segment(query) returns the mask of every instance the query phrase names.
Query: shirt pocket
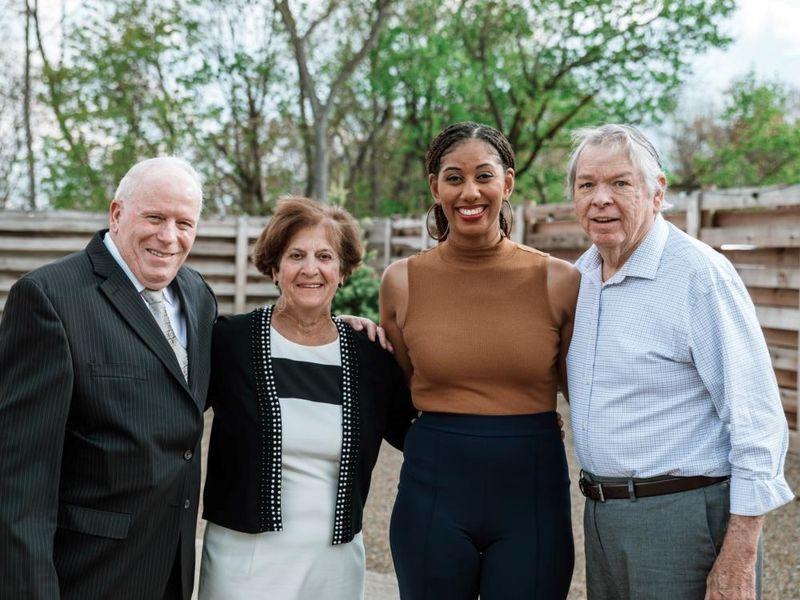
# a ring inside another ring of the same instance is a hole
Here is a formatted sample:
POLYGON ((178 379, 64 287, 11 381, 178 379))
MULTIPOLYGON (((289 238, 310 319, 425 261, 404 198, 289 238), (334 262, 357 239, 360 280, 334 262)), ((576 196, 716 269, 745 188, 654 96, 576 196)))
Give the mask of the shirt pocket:
POLYGON ((617 332, 615 336, 617 347, 615 352, 619 356, 628 355, 628 359, 638 364, 690 363, 692 359, 688 343, 688 335, 686 330, 673 316, 661 311, 648 311, 633 315, 623 323, 618 324, 617 332))

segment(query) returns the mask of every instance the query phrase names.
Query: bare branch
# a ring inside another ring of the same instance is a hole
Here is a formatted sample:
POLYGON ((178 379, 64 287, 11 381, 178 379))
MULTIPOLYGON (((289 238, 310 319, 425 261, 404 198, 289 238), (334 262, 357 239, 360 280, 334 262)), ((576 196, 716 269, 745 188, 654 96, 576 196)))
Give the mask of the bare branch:
POLYGON ((378 40, 380 32, 389 13, 389 0, 375 0, 375 6, 377 12, 371 26, 368 34, 361 47, 349 60, 345 62, 337 75, 331 85, 326 103, 326 108, 329 109, 333 98, 335 98, 339 88, 349 79, 355 69, 361 62, 375 45, 378 40))
POLYGON ((312 34, 317 27, 330 17, 330 15, 339 7, 339 2, 335 0, 329 0, 327 8, 323 12, 318 18, 311 22, 305 33, 301 36, 303 41, 307 40, 312 34))
POLYGON ((288 0, 274 0, 274 4, 276 9, 280 14, 289 35, 298 69, 300 86, 304 96, 308 99, 311 104, 313 113, 316 115, 322 112, 322 106, 318 97, 314 81, 309 70, 305 44, 305 39, 299 35, 295 19, 288 4, 288 0))
POLYGON ((570 121, 586 106, 594 99, 596 92, 590 94, 584 95, 574 107, 554 123, 553 123, 545 134, 536 140, 528 158, 520 169, 517 170, 517 174, 521 174, 525 172, 529 169, 544 145, 546 141, 550 140, 570 121))

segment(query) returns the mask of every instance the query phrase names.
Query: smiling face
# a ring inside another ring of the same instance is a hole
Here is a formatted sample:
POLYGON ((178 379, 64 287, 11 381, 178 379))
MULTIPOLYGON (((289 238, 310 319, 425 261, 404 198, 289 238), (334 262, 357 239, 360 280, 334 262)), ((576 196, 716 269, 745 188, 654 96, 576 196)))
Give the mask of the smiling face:
POLYGON ((272 273, 280 288, 282 301, 288 308, 306 312, 329 311, 334 296, 342 279, 340 258, 329 238, 329 231, 323 222, 315 226, 302 228, 290 239, 281 256, 279 269, 272 273))
POLYGON ((152 171, 144 175, 130 198, 112 201, 110 209, 110 228, 111 236, 123 259, 140 282, 149 289, 159 290, 170 284, 185 261, 194 242, 200 209, 201 192, 196 181, 179 169, 164 168, 152 171))
POLYGON ((646 237, 663 202, 663 190, 666 184, 664 177, 660 175, 660 184, 654 192, 650 192, 639 170, 634 165, 626 152, 602 146, 589 145, 583 149, 577 161, 574 191, 575 210, 581 226, 597 247, 604 259, 621 266, 646 237))
POLYGON ((454 145, 442 158, 439 173, 429 175, 430 188, 436 202, 441 205, 449 225, 448 237, 459 243, 486 245, 497 241, 500 235, 499 218, 502 202, 511 194, 514 184, 514 169, 504 168, 498 154, 490 144, 478 139, 468 139, 454 145))

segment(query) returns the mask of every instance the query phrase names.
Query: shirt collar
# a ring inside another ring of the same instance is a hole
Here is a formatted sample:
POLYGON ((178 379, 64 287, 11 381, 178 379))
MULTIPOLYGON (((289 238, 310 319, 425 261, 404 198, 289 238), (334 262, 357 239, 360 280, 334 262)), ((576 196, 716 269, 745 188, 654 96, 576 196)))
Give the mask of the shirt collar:
MULTIPOLYGON (((112 238, 110 232, 107 231, 103 238, 103 242, 111 255, 132 283, 139 294, 146 288, 138 279, 129 267, 121 255, 112 238)), ((170 305, 174 304, 176 299, 170 285, 163 289, 165 301, 170 305)))
MULTIPOLYGON (((635 250, 620 270, 607 283, 614 281, 621 281, 628 276, 650 279, 655 279, 661 258, 669 233, 669 225, 659 212, 655 217, 653 225, 644 240, 635 250)), ((586 275, 602 266, 602 258, 596 246, 592 245, 578 260, 575 264, 582 274, 586 275)))

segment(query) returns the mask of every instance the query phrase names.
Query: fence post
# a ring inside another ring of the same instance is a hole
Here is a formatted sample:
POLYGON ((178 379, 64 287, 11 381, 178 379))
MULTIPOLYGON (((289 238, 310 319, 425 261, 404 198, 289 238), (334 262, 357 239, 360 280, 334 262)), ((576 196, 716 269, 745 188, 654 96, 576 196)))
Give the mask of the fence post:
POLYGON ((686 230, 687 234, 700 240, 702 207, 702 200, 703 192, 691 192, 687 199, 686 214, 686 230))
POLYGON ((238 314, 245 312, 246 302, 247 276, 249 241, 247 216, 238 216, 236 224, 235 265, 234 294, 234 313, 238 314))
POLYGON ((526 223, 525 222, 525 208, 523 204, 520 204, 512 208, 514 226, 511 233, 511 240, 520 244, 525 244, 526 223))
POLYGON ((384 269, 388 267, 391 261, 392 235, 392 221, 390 216, 383 219, 384 225, 383 254, 383 263, 384 269))

